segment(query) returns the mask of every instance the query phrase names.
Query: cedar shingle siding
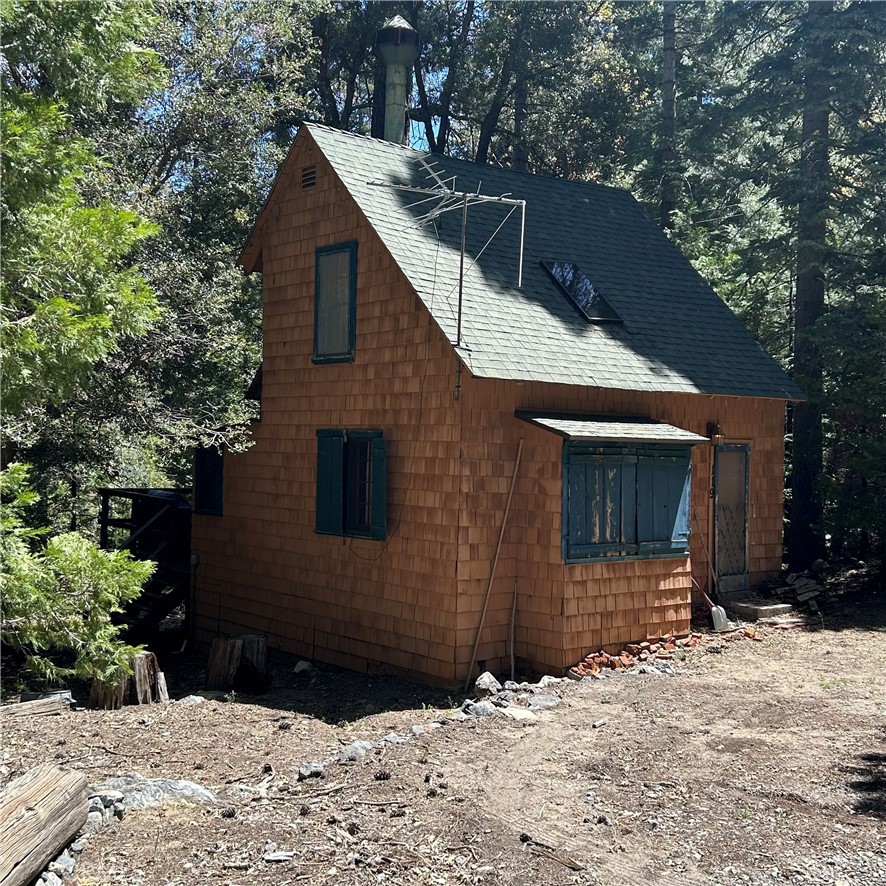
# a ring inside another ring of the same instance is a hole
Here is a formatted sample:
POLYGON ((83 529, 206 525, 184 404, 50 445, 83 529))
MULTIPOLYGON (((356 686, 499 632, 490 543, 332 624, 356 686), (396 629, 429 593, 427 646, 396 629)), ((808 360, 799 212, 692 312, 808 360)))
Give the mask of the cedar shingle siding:
MULTIPOLYGON (((454 398, 457 358, 452 346, 452 252, 445 239, 438 252, 404 232, 388 202, 404 196, 368 185, 408 150, 307 125, 302 129, 244 257, 247 264, 262 258, 264 294, 262 420, 253 426, 253 448, 224 458, 224 515, 193 517, 193 551, 200 556, 196 584, 196 624, 202 643, 219 633, 263 632, 272 644, 296 654, 356 669, 381 668, 451 685, 465 678, 520 438, 525 445, 478 656, 491 669, 506 669, 511 602, 517 583, 516 654, 524 668, 561 672, 589 650, 689 628, 692 569, 704 580, 708 572, 700 538, 711 544, 711 445, 693 446, 690 557, 565 563, 562 554, 563 438, 514 416, 518 409, 591 415, 645 416, 700 435, 717 420, 727 441, 750 444, 750 581, 780 569, 784 397, 798 393, 768 357, 739 374, 731 359, 754 365, 759 348, 735 320, 722 358, 710 342, 710 330, 687 320, 699 310, 703 321, 728 312, 722 304, 701 306, 703 290, 680 283, 684 259, 671 256, 660 274, 684 301, 673 322, 697 342, 692 367, 669 357, 644 363, 639 347, 621 376, 612 362, 629 346, 619 336, 585 323, 561 293, 562 306, 548 305, 555 288, 528 236, 525 292, 484 291, 488 319, 479 319, 479 292, 470 288, 465 329, 468 346, 458 400, 454 398), (316 533, 318 429, 379 430, 386 446, 387 518, 383 540, 316 533), (314 364, 315 255, 318 248, 357 241, 356 317, 353 362, 314 364), (575 355, 606 347, 606 370, 575 355), (316 167, 314 187, 301 188, 301 169, 316 167), (522 299, 528 307, 500 317, 509 300, 522 299), (554 331, 565 328, 566 338, 556 361, 554 331), (550 289, 533 289, 536 267, 550 289)), ((587 234, 589 252, 575 257, 593 268, 596 255, 617 250, 597 239, 629 236, 636 253, 636 291, 619 297, 602 272, 593 282, 630 326, 622 299, 641 299, 650 268, 646 229, 637 237, 634 208, 620 221, 620 207, 637 205, 619 191, 581 186, 606 197, 596 213, 606 225, 587 234)), ((517 192, 510 177, 504 188, 496 171, 443 160, 457 172, 459 189, 482 177, 485 193, 517 192)), ((526 183, 531 228, 533 205, 556 200, 561 182, 516 175, 526 183)), ((515 246, 496 241, 491 274, 516 274, 515 246)))

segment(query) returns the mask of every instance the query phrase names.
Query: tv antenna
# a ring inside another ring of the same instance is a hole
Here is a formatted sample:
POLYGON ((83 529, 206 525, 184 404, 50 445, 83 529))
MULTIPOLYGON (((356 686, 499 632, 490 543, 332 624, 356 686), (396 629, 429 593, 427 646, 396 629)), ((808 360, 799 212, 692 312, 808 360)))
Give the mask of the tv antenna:
POLYGON ((476 262, 516 209, 520 207, 521 213, 517 283, 518 288, 522 288, 526 201, 515 199, 506 194, 498 196, 480 194, 480 182, 475 193, 455 190, 456 175, 445 178, 432 154, 423 154, 416 161, 426 175, 430 185, 425 187, 375 180, 369 181, 370 185, 424 196, 409 206, 413 208, 426 204, 434 204, 414 221, 412 227, 424 227, 449 212, 462 208, 457 320, 456 348, 462 347, 462 325, 468 207, 481 204, 499 204, 513 207, 471 263, 476 262))

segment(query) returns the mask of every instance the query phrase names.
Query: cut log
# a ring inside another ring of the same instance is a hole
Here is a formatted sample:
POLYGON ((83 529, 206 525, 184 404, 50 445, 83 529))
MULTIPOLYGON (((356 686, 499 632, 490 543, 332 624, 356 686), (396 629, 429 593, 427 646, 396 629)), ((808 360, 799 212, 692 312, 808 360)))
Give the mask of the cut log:
POLYGON ((0 711, 4 719, 53 715, 58 715, 70 709, 70 699, 64 695, 59 694, 24 702, 1 706, 0 711))
POLYGON ((207 689, 228 691, 233 688, 236 675, 240 665, 243 647, 243 640, 239 638, 215 638, 212 643, 207 666, 207 689))
POLYGON ((266 637, 261 635, 241 635, 234 639, 242 640, 242 649, 239 667, 235 675, 234 687, 249 692, 261 692, 268 689, 267 643, 266 637))
POLYGON ((130 666, 132 672, 131 676, 121 676, 117 683, 107 684, 97 679, 93 680, 90 693, 89 707, 94 708, 112 710, 119 709, 124 704, 149 704, 153 702, 169 701, 164 674, 160 670, 155 654, 143 650, 131 659, 130 666))
POLYGON ((87 811, 87 779, 84 773, 66 772, 50 764, 43 764, 10 783, 0 798, 0 886, 26 886, 45 869, 46 865, 61 852, 74 837, 85 822, 87 811))

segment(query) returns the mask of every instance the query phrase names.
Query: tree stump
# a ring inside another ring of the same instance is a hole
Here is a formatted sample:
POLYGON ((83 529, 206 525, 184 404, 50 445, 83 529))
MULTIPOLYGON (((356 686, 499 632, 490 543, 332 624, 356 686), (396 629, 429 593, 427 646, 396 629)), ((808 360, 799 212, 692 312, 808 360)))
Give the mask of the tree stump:
POLYGON ((212 690, 230 691, 233 687, 236 674, 240 666, 243 647, 243 639, 235 638, 219 638, 214 639, 211 646, 207 666, 206 688, 212 690))
POLYGON ((268 688, 267 641, 266 637, 261 635, 242 635, 235 639, 242 640, 242 649, 240 665, 235 675, 234 686, 248 692, 262 692, 268 688))
POLYGON ((135 704, 149 704, 155 702, 164 702, 169 700, 165 678, 153 653, 143 650, 130 661, 132 675, 121 675, 117 683, 107 684, 95 678, 92 683, 88 706, 92 708, 115 710, 128 703, 135 704))
POLYGON ((262 692, 268 687, 267 638, 260 635, 243 635, 235 637, 214 639, 210 651, 207 666, 206 689, 228 691, 234 688, 249 692, 262 692))
POLYGON ((26 886, 33 881, 73 838, 86 820, 87 808, 87 780, 84 773, 66 772, 50 764, 43 764, 11 782, 0 798, 0 886, 26 886))

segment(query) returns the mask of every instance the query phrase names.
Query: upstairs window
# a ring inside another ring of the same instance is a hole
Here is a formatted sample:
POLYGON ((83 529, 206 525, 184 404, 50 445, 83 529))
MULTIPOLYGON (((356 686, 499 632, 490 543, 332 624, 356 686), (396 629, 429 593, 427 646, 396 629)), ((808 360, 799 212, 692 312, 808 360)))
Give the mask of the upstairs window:
POLYGON ((557 260, 543 260, 541 263, 586 319, 592 322, 622 322, 620 317, 599 292, 590 279, 577 264, 569 261, 557 260))
POLYGON ((316 249, 315 258, 314 363, 346 362, 353 360, 355 344, 357 243, 354 241, 316 249))
POLYGON ((645 446, 641 447, 602 447, 568 441, 564 446, 563 554, 567 562, 606 557, 684 557, 688 550, 691 452, 688 447, 645 446))
POLYGON ((317 433, 318 444, 316 506, 316 532, 326 534, 384 539, 386 535, 387 489, 386 443, 381 430, 353 430, 319 429, 317 433))
POLYGON ((204 515, 221 515, 223 511, 223 454, 221 450, 215 447, 202 447, 195 450, 194 473, 194 498, 193 503, 194 513, 204 515))

